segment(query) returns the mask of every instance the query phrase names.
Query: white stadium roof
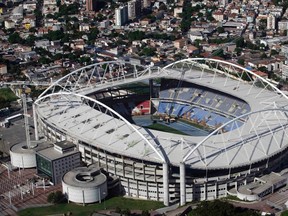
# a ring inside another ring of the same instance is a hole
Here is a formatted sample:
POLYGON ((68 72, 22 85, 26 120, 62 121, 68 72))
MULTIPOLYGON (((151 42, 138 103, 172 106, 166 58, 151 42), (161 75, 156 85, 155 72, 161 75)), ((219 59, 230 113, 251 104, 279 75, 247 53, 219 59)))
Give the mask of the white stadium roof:
POLYGON ((102 148, 110 152, 121 154, 134 158, 158 162, 168 161, 172 164, 178 165, 179 163, 184 162, 194 168, 201 169, 216 169, 237 167, 250 164, 264 160, 282 151, 288 147, 287 138, 288 133, 287 102, 287 96, 271 84, 249 71, 231 63, 212 59, 187 59, 172 64, 162 69, 154 70, 148 68, 141 71, 135 69, 133 73, 119 73, 119 68, 123 67, 123 63, 104 63, 96 64, 78 71, 74 71, 52 85, 35 101, 38 116, 52 126, 74 138, 102 148), (224 125, 206 137, 202 136, 191 136, 172 134, 154 130, 150 130, 131 124, 118 114, 104 104, 86 96, 93 91, 103 89, 125 83, 138 81, 155 77, 180 79, 227 93, 245 101, 251 106, 251 113, 243 113, 243 115, 232 120, 226 124, 233 124, 240 118, 247 117, 245 123, 240 127, 225 133, 218 133, 224 125), (239 78, 244 72, 254 77, 254 81, 244 82, 239 78), (97 75, 94 73, 101 64, 113 64, 97 75), (117 68, 117 77, 111 77, 111 70, 117 68), (71 84, 72 79, 75 84, 76 88, 72 89, 66 84, 71 84), (56 94, 56 86, 62 90, 56 94), (97 77, 98 82, 90 82, 97 77), (105 81, 99 77, 106 77, 105 81))

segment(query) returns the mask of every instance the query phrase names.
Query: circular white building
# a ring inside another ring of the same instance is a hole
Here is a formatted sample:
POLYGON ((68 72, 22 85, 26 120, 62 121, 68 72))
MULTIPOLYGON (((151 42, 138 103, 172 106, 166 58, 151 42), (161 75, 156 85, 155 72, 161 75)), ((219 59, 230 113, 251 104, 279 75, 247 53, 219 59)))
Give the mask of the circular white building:
POLYGON ((36 151, 38 148, 38 142, 32 141, 31 142, 31 147, 29 148, 27 147, 26 142, 24 142, 18 143, 10 147, 10 154, 11 162, 12 166, 20 168, 31 168, 36 167, 36 151))
POLYGON ((72 72, 51 85, 34 103, 34 121, 36 139, 39 131, 50 140, 70 140, 77 143, 82 155, 82 160, 90 164, 96 164, 107 171, 111 175, 119 178, 128 196, 164 201, 165 205, 178 200, 183 204, 193 200, 208 200, 226 196, 228 190, 250 182, 257 176, 261 176, 268 172, 280 170, 287 167, 286 157, 288 148, 287 137, 288 133, 287 96, 267 80, 240 66, 222 60, 197 58, 178 61, 163 68, 151 68, 120 62, 104 62, 91 65, 72 72), (167 132, 167 127, 177 132, 167 132), (160 125, 162 131, 154 129, 160 125))
POLYGON ((93 167, 80 167, 72 170, 68 172, 63 176, 62 181, 62 186, 63 192, 67 197, 68 200, 72 202, 86 204, 91 203, 100 202, 106 197, 108 193, 107 188, 107 180, 106 176, 102 173, 99 168, 93 167))

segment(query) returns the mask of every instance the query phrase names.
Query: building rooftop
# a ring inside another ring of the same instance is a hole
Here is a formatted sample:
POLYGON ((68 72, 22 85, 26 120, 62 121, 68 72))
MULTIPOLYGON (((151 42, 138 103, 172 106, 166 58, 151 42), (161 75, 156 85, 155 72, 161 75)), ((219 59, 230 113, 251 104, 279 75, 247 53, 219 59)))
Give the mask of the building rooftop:
POLYGON ((97 187, 101 185, 106 182, 107 178, 100 170, 98 167, 94 166, 89 166, 91 167, 79 167, 72 170, 68 172, 62 177, 62 181, 67 185, 81 188, 88 188, 97 187))
POLYGON ((52 160, 56 160, 60 158, 63 158, 65 156, 72 155, 78 152, 78 151, 75 147, 74 149, 70 151, 62 152, 58 150, 57 150, 52 146, 49 147, 38 151, 37 152, 36 154, 40 155, 40 156, 52 161, 52 160))

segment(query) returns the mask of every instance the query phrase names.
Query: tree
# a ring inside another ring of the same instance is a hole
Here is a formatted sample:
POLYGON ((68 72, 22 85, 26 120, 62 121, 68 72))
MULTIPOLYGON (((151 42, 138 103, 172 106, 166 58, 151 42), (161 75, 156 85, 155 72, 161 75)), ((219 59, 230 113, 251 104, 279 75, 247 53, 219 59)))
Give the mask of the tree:
POLYGON ((8 39, 9 43, 14 44, 15 43, 19 43, 19 44, 23 43, 23 40, 20 36, 18 32, 16 32, 12 33, 11 35, 9 35, 8 39))
POLYGON ((262 59, 267 58, 267 54, 265 52, 261 53, 260 59, 261 58, 262 59))
POLYGON ((220 27, 217 28, 217 32, 220 33, 224 33, 225 31, 225 29, 224 28, 220 26, 220 27))
POLYGON ((244 66, 245 64, 245 60, 241 58, 240 57, 237 61, 237 63, 244 66))
POLYGON ((57 192, 52 192, 48 195, 47 200, 49 203, 57 204, 62 202, 64 199, 65 198, 61 191, 55 191, 57 192))
POLYGON ((242 51, 242 48, 238 47, 236 47, 234 51, 237 55, 238 56, 240 56, 242 51))
POLYGON ((130 209, 127 208, 123 210, 122 209, 121 214, 124 216, 130 216, 131 214, 131 213, 130 209))
POLYGON ((141 40, 145 38, 145 32, 140 31, 136 30, 138 31, 128 32, 128 35, 127 36, 130 41, 141 40))
POLYGON ((245 47, 245 42, 243 37, 239 38, 236 40, 236 47, 240 47, 241 48, 245 47))
POLYGON ((266 30, 267 26, 267 20, 266 19, 262 19, 259 21, 259 25, 257 26, 259 26, 259 30, 263 30, 262 31, 266 30))
POLYGON ((273 48, 270 52, 270 56, 277 55, 280 53, 275 50, 273 48))
POLYGON ((198 204, 197 208, 193 210, 193 215, 198 216, 208 216, 212 215, 219 216, 229 216, 233 215, 234 216, 247 216, 245 215, 254 216, 261 216, 256 211, 244 209, 239 207, 235 208, 232 204, 218 200, 213 200, 215 201, 204 201, 199 204, 198 204))
POLYGON ((258 70, 263 72, 268 73, 268 69, 264 66, 262 66, 258 68, 258 70))
POLYGON ((143 210, 141 214, 141 216, 150 216, 150 214, 148 210, 143 210))
POLYGON ((156 52, 155 53, 156 49, 155 48, 147 47, 145 47, 140 53, 140 55, 149 56, 154 56, 156 52))

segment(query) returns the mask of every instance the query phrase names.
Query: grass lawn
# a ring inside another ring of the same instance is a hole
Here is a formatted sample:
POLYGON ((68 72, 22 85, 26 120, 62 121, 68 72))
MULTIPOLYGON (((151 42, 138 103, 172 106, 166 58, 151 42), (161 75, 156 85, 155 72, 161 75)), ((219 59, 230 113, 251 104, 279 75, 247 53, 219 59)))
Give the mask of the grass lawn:
POLYGON ((153 124, 146 127, 144 128, 152 129, 160 131, 172 133, 182 135, 186 135, 188 134, 184 133, 183 132, 170 127, 162 124, 156 123, 153 124))
POLYGON ((288 216, 288 210, 287 210, 283 212, 282 211, 281 216, 288 216))
POLYGON ((139 210, 147 210, 156 209, 160 208, 164 206, 162 202, 131 199, 120 197, 114 197, 100 203, 83 206, 72 203, 68 204, 59 204, 47 207, 29 208, 18 212, 18 215, 23 216, 34 216, 39 215, 39 216, 55 214, 61 214, 71 212, 73 216, 77 215, 80 216, 90 215, 93 211, 102 210, 106 207, 106 209, 114 209, 118 207, 122 209, 139 210))
POLYGON ((11 104, 9 103, 18 99, 18 97, 8 88, 0 88, 0 109, 7 107, 11 104))
POLYGON ((8 101, 14 101, 18 99, 18 97, 13 93, 11 89, 7 88, 0 88, 0 97, 8 101))

